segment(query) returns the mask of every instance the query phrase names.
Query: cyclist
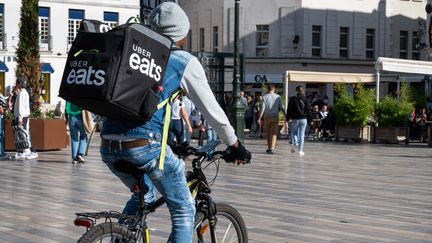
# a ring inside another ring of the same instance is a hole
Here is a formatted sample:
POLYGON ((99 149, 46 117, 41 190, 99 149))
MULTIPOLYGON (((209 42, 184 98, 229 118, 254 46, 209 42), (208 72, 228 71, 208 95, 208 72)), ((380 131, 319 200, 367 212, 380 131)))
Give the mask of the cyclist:
MULTIPOLYGON (((126 186, 133 192, 133 187, 136 182, 133 177, 116 171, 112 163, 122 159, 132 162, 146 170, 145 183, 144 187, 149 190, 144 199, 148 202, 155 199, 154 185, 165 199, 171 215, 172 225, 171 242, 191 242, 194 223, 195 206, 187 185, 184 173, 184 162, 176 157, 169 146, 166 147, 165 162, 163 170, 159 169, 158 158, 161 153, 161 135, 164 125, 164 119, 165 109, 160 109, 154 113, 150 121, 142 123, 105 119, 101 133, 102 139, 100 151, 103 160, 115 175, 119 177, 126 186)), ((161 95, 161 101, 171 96, 180 87, 188 97, 204 115, 223 141, 228 146, 226 159, 240 163, 250 161, 251 155, 238 140, 225 114, 215 99, 209 86, 203 69, 198 60, 188 52, 180 50, 172 50, 162 83, 163 89, 161 95)), ((171 38, 178 49, 183 46, 190 27, 188 18, 183 10, 176 4, 172 2, 164 2, 155 8, 150 14, 148 19, 151 26, 154 30, 171 38)), ((133 194, 124 209, 123 213, 130 214, 136 214, 136 206, 138 202, 137 194, 133 194)))

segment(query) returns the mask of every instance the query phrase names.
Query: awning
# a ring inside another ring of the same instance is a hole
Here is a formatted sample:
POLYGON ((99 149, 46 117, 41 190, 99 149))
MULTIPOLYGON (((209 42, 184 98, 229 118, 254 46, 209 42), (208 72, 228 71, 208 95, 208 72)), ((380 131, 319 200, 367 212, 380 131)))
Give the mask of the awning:
POLYGON ((375 82, 375 78, 374 74, 364 73, 351 73, 321 72, 299 71, 286 71, 286 80, 290 82, 294 82, 317 83, 364 83, 375 82))
POLYGON ((401 59, 393 58, 379 57, 375 63, 376 77, 376 99, 377 103, 379 102, 380 86, 380 82, 381 76, 380 71, 385 71, 403 73, 410 73, 419 74, 432 75, 432 62, 401 59))
POLYGON ((9 70, 5 63, 4 62, 0 62, 0 72, 8 72, 9 70))
MULTIPOLYGON (((347 73, 325 72, 301 71, 286 71, 284 77, 284 93, 287 98, 289 93, 288 90, 290 82, 317 83, 366 83, 375 82, 375 78, 374 74, 366 73, 347 73)), ((285 108, 288 104, 288 98, 285 101, 285 108)))
POLYGON ((50 63, 41 63, 41 73, 54 73, 54 70, 50 63))
POLYGON ((431 75, 432 75, 432 62, 401 59, 391 58, 379 57, 375 63, 377 72, 381 71, 381 70, 393 72, 422 74, 431 75))

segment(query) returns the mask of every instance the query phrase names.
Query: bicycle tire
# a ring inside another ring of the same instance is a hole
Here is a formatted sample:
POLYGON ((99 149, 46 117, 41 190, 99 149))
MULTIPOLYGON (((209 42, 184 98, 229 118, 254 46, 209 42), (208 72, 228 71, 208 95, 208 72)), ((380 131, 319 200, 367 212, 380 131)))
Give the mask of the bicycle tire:
MULTIPOLYGON (((215 230, 216 234, 217 243, 229 242, 248 243, 247 229, 243 219, 239 212, 234 208, 228 204, 224 203, 216 203, 216 212, 217 221, 215 230)), ((195 230, 193 240, 193 242, 201 243, 205 243, 212 242, 210 233, 210 229, 208 219, 197 215, 195 222, 195 230)))
POLYGON ((105 242, 132 242, 134 234, 123 225, 116 223, 104 222, 93 227, 84 234, 78 241, 78 243, 84 243, 105 242))

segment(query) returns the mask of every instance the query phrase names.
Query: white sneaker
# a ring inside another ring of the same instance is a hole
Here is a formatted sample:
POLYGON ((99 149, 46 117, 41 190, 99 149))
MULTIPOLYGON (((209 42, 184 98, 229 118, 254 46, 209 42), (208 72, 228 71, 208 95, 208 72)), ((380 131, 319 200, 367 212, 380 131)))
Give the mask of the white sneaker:
POLYGON ((299 151, 299 156, 304 156, 306 154, 302 151, 299 151))
POLYGON ((14 159, 25 159, 25 157, 23 153, 22 152, 18 152, 13 156, 11 157, 14 159))
POLYGON ((25 158, 29 160, 32 159, 34 159, 38 157, 38 153, 36 152, 30 152, 30 154, 27 154, 25 158))

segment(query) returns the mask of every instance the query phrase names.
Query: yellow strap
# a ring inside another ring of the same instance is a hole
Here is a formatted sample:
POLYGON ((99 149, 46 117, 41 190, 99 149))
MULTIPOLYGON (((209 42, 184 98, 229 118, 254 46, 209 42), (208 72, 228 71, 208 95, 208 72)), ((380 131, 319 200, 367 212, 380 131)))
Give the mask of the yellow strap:
POLYGON ((162 172, 164 168, 164 163, 166 152, 167 141, 169 129, 169 125, 171 120, 171 103, 174 99, 178 97, 182 91, 183 90, 179 90, 174 93, 173 93, 171 97, 165 100, 158 104, 157 108, 159 109, 165 105, 166 105, 166 110, 165 114, 163 131, 162 136, 161 147, 161 151, 159 161, 159 168, 162 172))

